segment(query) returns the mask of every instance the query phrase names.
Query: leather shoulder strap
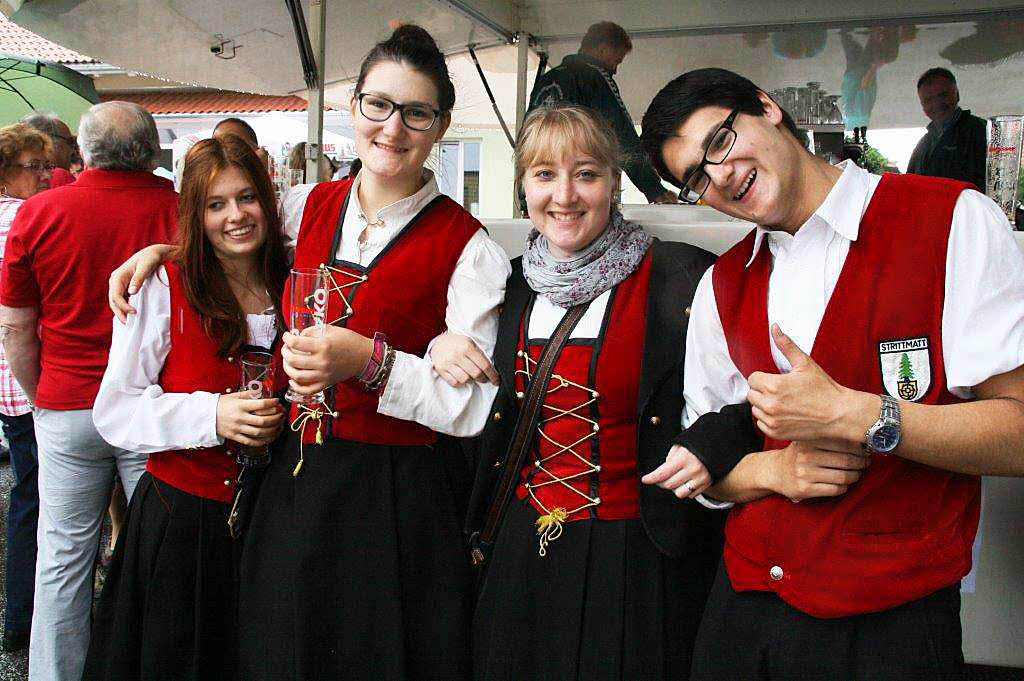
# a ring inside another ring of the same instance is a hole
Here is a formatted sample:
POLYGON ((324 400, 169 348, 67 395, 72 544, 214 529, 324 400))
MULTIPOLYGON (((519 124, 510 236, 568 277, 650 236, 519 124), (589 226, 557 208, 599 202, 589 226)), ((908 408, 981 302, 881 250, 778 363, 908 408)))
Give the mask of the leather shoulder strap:
POLYGON ((532 444, 536 425, 554 366, 573 329, 587 310, 589 303, 583 303, 567 310, 545 346, 527 390, 506 455, 503 469, 482 529, 478 537, 474 538, 474 545, 471 552, 474 566, 483 563, 485 559, 484 547, 490 547, 498 531, 503 514, 513 492, 518 474, 532 444))

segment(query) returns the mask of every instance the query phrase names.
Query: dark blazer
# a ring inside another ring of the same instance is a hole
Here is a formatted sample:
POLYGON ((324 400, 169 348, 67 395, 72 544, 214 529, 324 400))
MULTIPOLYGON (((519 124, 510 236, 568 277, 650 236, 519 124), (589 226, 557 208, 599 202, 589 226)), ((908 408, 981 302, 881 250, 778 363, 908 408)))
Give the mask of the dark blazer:
MULTIPOLYGON (((638 404, 638 473, 641 477, 659 466, 680 434, 683 405, 683 361, 689 309, 698 282, 715 258, 709 253, 688 244, 657 241, 653 242, 646 335, 638 404)), ((520 321, 534 294, 523 277, 521 257, 513 260, 493 361, 502 382, 483 433, 478 439, 477 469, 466 520, 466 531, 469 538, 482 528, 507 454, 518 414, 518 403, 514 394, 514 364, 520 321)), ((668 491, 639 482, 641 518, 648 537, 663 554, 679 557, 684 546, 694 545, 719 550, 726 512, 708 510, 693 500, 681 501, 668 491)), ((703 419, 706 443, 711 421, 725 433, 750 433, 753 428, 748 405, 703 419)), ((719 453, 735 462, 745 454, 760 449, 757 440, 731 438, 735 451, 719 453)), ((731 470, 731 466, 714 463, 715 470, 731 470)))
POLYGON ((987 144, 986 121, 971 114, 969 110, 963 110, 956 121, 945 132, 937 132, 930 129, 917 144, 908 163, 908 173, 954 179, 973 183, 979 191, 985 192, 987 144))

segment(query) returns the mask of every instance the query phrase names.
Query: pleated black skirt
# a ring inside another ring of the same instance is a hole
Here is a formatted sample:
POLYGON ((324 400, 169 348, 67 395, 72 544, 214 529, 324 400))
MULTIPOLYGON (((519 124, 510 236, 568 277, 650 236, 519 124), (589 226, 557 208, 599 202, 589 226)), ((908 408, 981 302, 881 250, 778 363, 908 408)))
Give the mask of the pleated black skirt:
POLYGON ((713 549, 705 556, 702 547, 694 547, 696 554, 677 560, 661 554, 645 535, 641 520, 583 520, 565 524, 562 535, 548 545, 546 557, 539 556, 535 522, 539 514, 525 501, 515 500, 509 505, 485 574, 473 622, 474 678, 480 681, 543 679, 598 681, 688 679, 693 643, 718 557, 713 549))
POLYGON ((245 540, 240 573, 240 676, 247 681, 297 679, 395 680, 404 679, 468 679, 470 674, 469 631, 472 587, 468 559, 461 537, 452 465, 458 465, 462 455, 446 446, 428 447, 377 446, 334 439, 322 446, 306 445, 302 472, 293 477, 299 446, 294 433, 274 456, 262 483, 245 540))
POLYGON ((141 477, 130 503, 125 525, 112 558, 107 578, 99 600, 83 680, 196 680, 231 681, 237 678, 237 557, 235 545, 228 532, 226 521, 230 505, 190 495, 145 473, 141 477))

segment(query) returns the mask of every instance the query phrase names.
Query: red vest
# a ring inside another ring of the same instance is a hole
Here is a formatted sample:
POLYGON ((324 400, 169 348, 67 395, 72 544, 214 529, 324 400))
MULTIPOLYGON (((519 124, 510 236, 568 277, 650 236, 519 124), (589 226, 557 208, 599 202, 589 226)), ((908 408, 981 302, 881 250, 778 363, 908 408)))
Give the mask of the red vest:
MULTIPOLYGON (((420 356, 425 354, 429 341, 446 330, 447 288, 459 258, 466 244, 482 225, 449 197, 439 196, 423 209, 368 266, 334 260, 341 240, 341 226, 352 180, 318 184, 309 195, 304 211, 295 254, 295 268, 317 267, 325 263, 342 271, 334 273, 335 281, 352 307, 352 314, 339 324, 368 337, 382 331, 397 350, 420 356)), ((330 431, 336 437, 354 441, 388 445, 426 445, 435 442, 437 434, 420 424, 378 414, 378 393, 367 392, 355 377, 334 386, 334 409, 339 415, 333 422, 330 431)), ((340 294, 331 291, 328 298, 327 320, 331 322, 340 318, 345 311, 340 294)), ((304 433, 304 442, 314 442, 316 430, 308 427, 304 433)), ((288 315, 289 293, 286 289, 284 303, 288 315)))
MULTIPOLYGON (((892 455, 876 455, 860 480, 844 496, 795 504, 777 494, 734 508, 726 528, 725 563, 734 589, 773 591, 789 604, 815 617, 836 617, 885 610, 926 595, 955 582, 969 571, 980 505, 980 478, 943 471, 892 455)), ((952 404, 960 401, 946 387, 941 328, 944 296, 946 254, 954 205, 966 184, 925 177, 884 175, 869 205, 814 340, 811 356, 838 383, 859 391, 909 396, 924 404, 952 404)), ((731 357, 744 377, 756 371, 779 373, 770 351, 766 303, 771 260, 767 247, 762 247, 750 267, 744 267, 752 252, 753 233, 718 259, 713 271, 714 292, 731 357)), ((782 448, 788 443, 767 440, 765 449, 782 448)))
MULTIPOLYGON (((537 438, 532 460, 524 466, 517 492, 520 499, 529 496, 525 484, 532 485, 531 503, 541 516, 558 506, 570 513, 566 521, 594 518, 617 520, 639 517, 637 404, 645 338, 651 258, 649 251, 639 268, 612 292, 599 339, 570 339, 557 360, 542 411, 542 435, 537 438)), ((521 323, 519 350, 527 349, 532 362, 528 373, 533 374, 546 340, 526 342, 525 336, 529 315, 525 314, 521 323)), ((526 359, 516 356, 516 391, 526 391, 526 359)))
MULTIPOLYGON (((170 289, 170 333, 171 347, 160 375, 159 384, 165 392, 188 393, 199 391, 225 393, 235 391, 241 383, 241 367, 237 357, 224 358, 217 356, 218 343, 206 333, 199 315, 186 299, 179 268, 174 263, 165 263, 170 289)), ((234 456, 223 446, 207 448, 169 451, 151 454, 146 469, 155 477, 192 495, 227 503, 231 502, 235 494, 238 471, 234 456)), ((279 363, 280 355, 279 351, 274 358, 279 363)))

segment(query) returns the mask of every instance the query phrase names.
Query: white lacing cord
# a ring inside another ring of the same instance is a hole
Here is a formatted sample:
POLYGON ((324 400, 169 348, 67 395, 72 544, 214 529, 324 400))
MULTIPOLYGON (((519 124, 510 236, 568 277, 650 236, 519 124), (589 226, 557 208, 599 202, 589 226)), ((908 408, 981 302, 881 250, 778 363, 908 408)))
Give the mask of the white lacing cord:
MULTIPOLYGON (((571 516, 601 504, 600 498, 591 496, 571 485, 569 481, 599 473, 600 467, 578 452, 575 448, 597 436, 599 429, 598 422, 583 415, 582 410, 596 402, 599 396, 598 392, 592 388, 569 380, 557 374, 553 374, 550 379, 557 382, 556 386, 547 390, 547 395, 569 388, 575 388, 584 392, 588 397, 578 405, 565 409, 545 403, 541 406, 554 414, 540 420, 537 429, 540 437, 555 446, 556 451, 534 461, 537 470, 548 475, 550 479, 539 483, 525 482, 525 487, 530 497, 545 513, 536 520, 540 556, 545 556, 550 542, 561 536, 564 522, 571 516), (562 418, 573 418, 581 420, 589 426, 588 433, 574 442, 569 444, 559 442, 544 432, 543 425, 562 418), (560 507, 549 509, 535 494, 533 490, 558 483, 567 490, 582 498, 583 504, 571 510, 560 507), (551 460, 569 454, 585 466, 585 470, 566 476, 558 476, 544 465, 551 460)), ((528 380, 532 379, 531 371, 537 364, 527 352, 521 351, 517 355, 524 360, 525 369, 517 369, 514 373, 524 375, 528 380)))

